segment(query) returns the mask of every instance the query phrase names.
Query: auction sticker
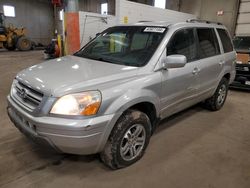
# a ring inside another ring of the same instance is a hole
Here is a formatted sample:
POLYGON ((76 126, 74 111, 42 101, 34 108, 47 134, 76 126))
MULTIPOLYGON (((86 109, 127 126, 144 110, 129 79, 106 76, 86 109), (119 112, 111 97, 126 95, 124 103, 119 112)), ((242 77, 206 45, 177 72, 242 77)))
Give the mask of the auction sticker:
POLYGON ((158 27, 146 27, 144 30, 144 32, 150 32, 163 33, 164 32, 166 28, 158 27))

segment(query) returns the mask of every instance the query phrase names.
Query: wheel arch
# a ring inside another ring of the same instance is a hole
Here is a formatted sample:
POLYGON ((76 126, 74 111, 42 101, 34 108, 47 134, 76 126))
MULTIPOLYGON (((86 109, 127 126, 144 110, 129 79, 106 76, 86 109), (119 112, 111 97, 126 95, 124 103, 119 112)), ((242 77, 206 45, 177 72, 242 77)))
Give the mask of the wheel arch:
POLYGON ((224 74, 223 78, 226 78, 229 82, 231 78, 231 74, 229 73, 225 73, 227 74, 224 74))
POLYGON ((149 99, 149 97, 147 101, 144 97, 139 98, 141 99, 135 99, 121 106, 117 112, 109 123, 105 132, 97 149, 97 152, 100 152, 104 148, 113 129, 116 123, 119 119, 127 110, 131 109, 138 110, 146 114, 149 118, 152 126, 151 128, 152 132, 153 132, 156 126, 160 116, 158 115, 160 114, 159 110, 159 106, 156 106, 158 105, 154 103, 154 101, 149 99))

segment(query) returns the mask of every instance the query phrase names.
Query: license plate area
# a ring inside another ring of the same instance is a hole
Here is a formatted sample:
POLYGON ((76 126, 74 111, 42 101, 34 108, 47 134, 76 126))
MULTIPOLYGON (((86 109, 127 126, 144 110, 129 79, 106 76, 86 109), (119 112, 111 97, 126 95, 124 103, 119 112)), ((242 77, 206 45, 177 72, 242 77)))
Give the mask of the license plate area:
POLYGON ((249 85, 250 87, 250 81, 245 81, 245 85, 249 85))
POLYGON ((18 117, 20 121, 22 121, 25 126, 31 131, 35 133, 36 133, 36 126, 31 123, 24 118, 16 112, 15 113, 17 117, 18 117))
POLYGON ((249 71, 249 67, 244 67, 243 70, 245 71, 249 71))

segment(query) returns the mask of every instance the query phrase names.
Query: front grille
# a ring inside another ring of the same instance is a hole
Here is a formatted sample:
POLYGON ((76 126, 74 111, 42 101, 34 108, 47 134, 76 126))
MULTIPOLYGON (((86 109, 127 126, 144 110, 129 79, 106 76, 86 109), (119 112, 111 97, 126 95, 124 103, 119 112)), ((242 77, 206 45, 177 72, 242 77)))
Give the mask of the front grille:
POLYGON ((18 81, 16 81, 13 83, 12 90, 12 94, 14 98, 28 109, 28 110, 32 111, 36 109, 40 104, 42 100, 43 96, 43 94, 22 83, 18 81))
POLYGON ((240 66, 236 66, 236 71, 248 72, 249 71, 249 67, 240 66))

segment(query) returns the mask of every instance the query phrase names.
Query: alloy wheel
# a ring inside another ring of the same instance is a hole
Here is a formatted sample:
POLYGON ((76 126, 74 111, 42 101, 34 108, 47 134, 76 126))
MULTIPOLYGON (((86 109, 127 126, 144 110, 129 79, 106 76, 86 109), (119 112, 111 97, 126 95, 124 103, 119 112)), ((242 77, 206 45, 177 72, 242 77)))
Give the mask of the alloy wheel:
POLYGON ((139 124, 135 124, 126 131, 122 140, 120 148, 120 154, 123 160, 128 161, 130 161, 136 158, 142 151, 145 144, 146 136, 146 131, 143 125, 139 124))
POLYGON ((227 89, 226 85, 223 84, 222 86, 221 84, 221 88, 219 90, 218 94, 219 94, 217 98, 217 103, 218 105, 222 105, 224 102, 226 97, 227 89))

